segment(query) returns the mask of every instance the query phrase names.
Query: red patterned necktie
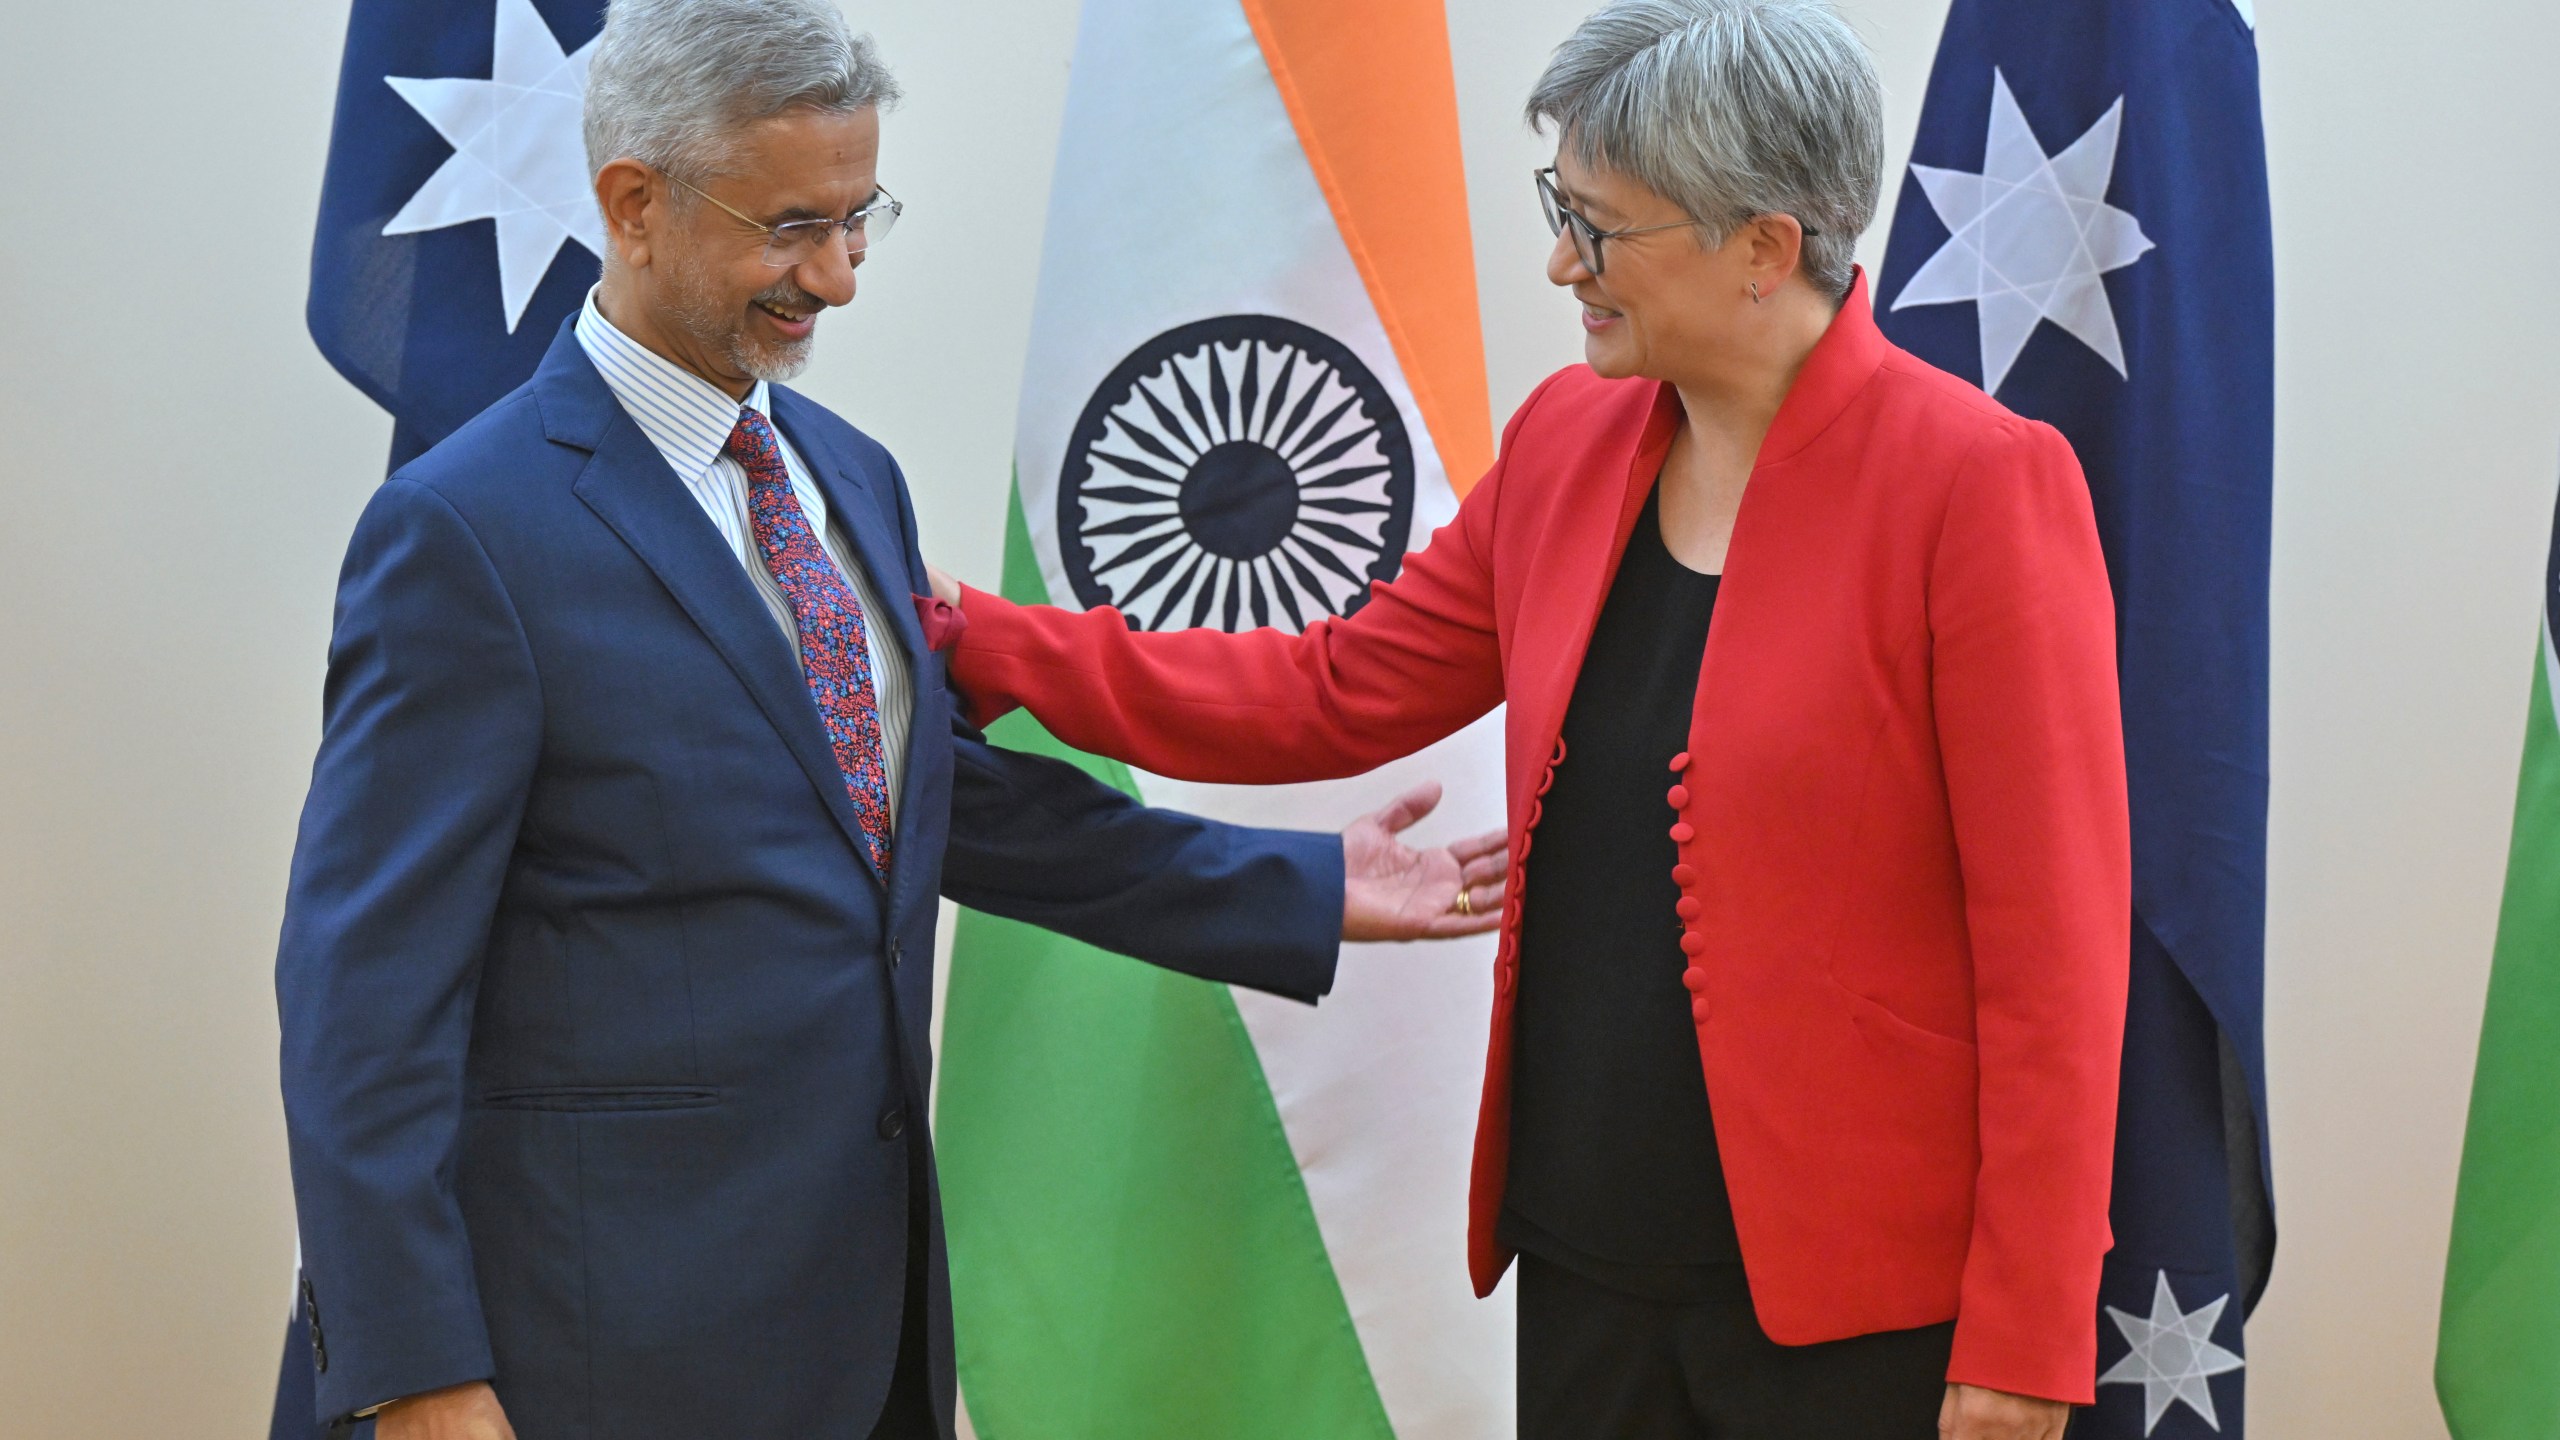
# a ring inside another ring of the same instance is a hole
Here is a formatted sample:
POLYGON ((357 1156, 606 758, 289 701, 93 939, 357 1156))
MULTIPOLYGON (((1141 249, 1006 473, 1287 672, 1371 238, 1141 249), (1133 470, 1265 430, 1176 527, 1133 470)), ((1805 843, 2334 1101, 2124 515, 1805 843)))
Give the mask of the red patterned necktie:
POLYGON ((890 808, 884 744, 863 611, 851 585, 814 536, 793 491, 776 436, 763 414, 745 406, 723 450, 743 466, 749 481, 748 507, 759 555, 793 609, 805 679, 856 810, 865 847, 882 876, 887 876, 890 856, 890 808))

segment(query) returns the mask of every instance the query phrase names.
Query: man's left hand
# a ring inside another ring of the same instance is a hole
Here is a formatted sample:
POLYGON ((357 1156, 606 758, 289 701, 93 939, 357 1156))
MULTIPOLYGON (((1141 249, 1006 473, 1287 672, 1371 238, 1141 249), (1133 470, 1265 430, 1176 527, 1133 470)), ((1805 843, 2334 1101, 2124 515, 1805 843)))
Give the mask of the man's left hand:
POLYGON ((1942 1407, 1938 1430, 1941 1440, 2061 1440, 2070 1417, 2070 1406, 2062 1402, 2030 1397, 1969 1385, 1949 1385, 1942 1407))
POLYGON ((1343 832, 1346 879, 1342 938, 1347 941, 1410 940, 1470 935, 1491 930, 1500 922, 1508 881, 1507 833, 1499 829, 1439 848, 1417 849, 1403 844, 1398 834, 1431 813, 1442 799, 1442 786, 1427 782, 1405 793, 1385 808, 1359 819, 1343 832))

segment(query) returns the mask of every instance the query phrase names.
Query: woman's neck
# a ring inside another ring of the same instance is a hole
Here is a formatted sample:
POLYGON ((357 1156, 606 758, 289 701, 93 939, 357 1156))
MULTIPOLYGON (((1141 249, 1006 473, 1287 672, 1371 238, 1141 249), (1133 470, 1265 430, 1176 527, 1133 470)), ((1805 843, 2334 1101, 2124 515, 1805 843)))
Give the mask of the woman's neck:
POLYGON ((1675 436, 1659 478, 1663 539, 1676 558, 1693 570, 1721 574, 1741 502, 1762 443, 1803 366, 1837 314, 1837 306, 1806 287, 1793 284, 1752 309, 1734 343, 1703 359, 1695 372, 1671 379, 1683 405, 1684 423, 1675 436))
POLYGON ((1777 416, 1800 371, 1836 317, 1839 305, 1805 285, 1792 283, 1748 311, 1728 342, 1669 380, 1681 398, 1687 427, 1711 451, 1739 450, 1751 456, 1777 416))

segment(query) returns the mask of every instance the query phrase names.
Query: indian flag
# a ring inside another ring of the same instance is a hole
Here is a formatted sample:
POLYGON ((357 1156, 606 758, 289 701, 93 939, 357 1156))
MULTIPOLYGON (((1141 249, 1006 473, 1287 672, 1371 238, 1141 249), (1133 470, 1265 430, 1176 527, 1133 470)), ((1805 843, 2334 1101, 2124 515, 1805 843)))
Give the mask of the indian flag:
MULTIPOLYGON (((1015 601, 1117 607, 1143 627, 1288 628, 1352 611, 1446 520, 1491 457, 1491 433, 1445 21, 1440 0, 1086 0, 1073 66, 1018 424, 1003 592, 1015 601)), ((1335 992, 1316 1009, 1180 977, 981 914, 962 915, 948 982, 938 1108, 964 1406, 983 1440, 1339 1440, 1388 1435, 1474 1440, 1512 1430, 1511 1308, 1471 1297, 1464 1261, 1465 1190, 1491 990, 1492 937, 1345 954, 1335 992)), ((1498 715, 1415 757, 1352 781, 1260 790, 1186 784, 1075 756, 1148 801, 1243 822, 1332 830, 1426 777, 1449 792, 1426 832, 1445 840, 1502 824, 1498 715)), ((1065 753, 1025 716, 997 727, 1000 743, 1065 753)))
POLYGON ((2550 1440, 2560 1429, 2560 1198, 2560 712, 2551 689, 2560 672, 2554 612, 2560 605, 2560 524, 2555 525, 2503 900, 2460 1175, 2442 1308, 2436 1379, 2441 1406, 2455 1440, 2550 1440))

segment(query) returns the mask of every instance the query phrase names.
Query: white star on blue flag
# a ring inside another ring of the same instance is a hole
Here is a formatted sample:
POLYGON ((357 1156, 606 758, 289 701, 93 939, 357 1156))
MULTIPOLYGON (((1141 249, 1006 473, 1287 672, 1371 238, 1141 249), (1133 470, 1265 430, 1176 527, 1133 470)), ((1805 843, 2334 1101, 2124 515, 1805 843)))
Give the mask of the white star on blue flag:
POLYGON ((508 330, 512 333, 562 244, 573 239, 601 258, 605 241, 586 165, 581 126, 584 88, 593 41, 567 55, 530 0, 497 0, 491 77, 480 78, 384 78, 455 150, 381 232, 388 236, 428 231, 485 218, 495 220, 498 265, 508 330))
POLYGON ((2139 1384, 2144 1391, 2146 1437, 2174 1404, 2185 1403, 2218 1432, 2220 1427, 2209 1378, 2243 1368, 2245 1360, 2210 1339, 2230 1296, 2220 1296, 2193 1312, 2182 1311, 2165 1272, 2158 1274, 2150 1316, 2141 1318, 2109 1305, 2105 1310, 2132 1348, 2126 1356, 2097 1378, 2099 1384, 2139 1384))
POLYGON ((2128 375, 2123 346, 2102 274, 2132 264, 2154 246, 2133 215, 2106 202, 2124 109, 2121 97, 2089 130, 2058 154, 2047 156, 2001 73, 1996 68, 1982 171, 1973 173, 1914 164, 1911 169, 1950 235, 1945 244, 1916 271, 1891 308, 1971 301, 1977 305, 1984 390, 1996 394, 2040 320, 2050 320, 2097 352, 2121 375, 2128 375))

